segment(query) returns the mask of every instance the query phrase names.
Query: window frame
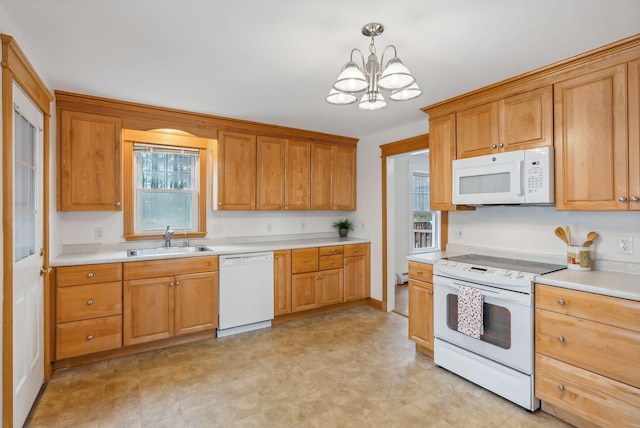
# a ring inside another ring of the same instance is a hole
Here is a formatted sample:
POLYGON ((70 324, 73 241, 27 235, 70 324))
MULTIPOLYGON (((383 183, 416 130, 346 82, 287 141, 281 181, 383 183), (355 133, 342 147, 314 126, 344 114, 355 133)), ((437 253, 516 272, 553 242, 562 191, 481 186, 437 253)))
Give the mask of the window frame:
POLYGON ((409 254, 417 254, 438 251, 440 251, 440 231, 441 227, 440 220, 440 212, 431 210, 423 211, 431 214, 432 218, 431 223, 432 227, 431 231, 432 245, 429 247, 423 247, 415 248, 415 244, 414 213, 415 213, 413 201, 414 192, 413 179, 416 175, 426 177, 429 184, 429 199, 431 186, 430 179, 430 172, 415 164, 410 163, 409 168, 409 205, 410 203, 409 210, 409 254))
POLYGON ((197 231, 191 231, 181 235, 187 238, 201 238, 206 236, 206 193, 207 150, 212 140, 196 137, 183 132, 169 133, 162 131, 144 131, 123 129, 124 163, 124 195, 123 202, 124 224, 124 240, 143 240, 164 239, 164 233, 140 233, 135 231, 135 186, 134 165, 135 161, 134 148, 135 143, 198 150, 199 163, 197 209, 198 216, 197 231))

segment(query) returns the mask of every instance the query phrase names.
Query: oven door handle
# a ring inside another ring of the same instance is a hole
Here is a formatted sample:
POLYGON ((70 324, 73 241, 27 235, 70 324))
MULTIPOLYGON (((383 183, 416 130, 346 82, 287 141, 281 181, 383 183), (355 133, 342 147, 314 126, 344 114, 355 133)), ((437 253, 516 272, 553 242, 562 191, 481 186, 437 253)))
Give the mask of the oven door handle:
POLYGON ((504 294, 499 291, 495 290, 490 290, 486 288, 482 287, 478 287, 477 285, 471 285, 467 283, 464 284, 457 282, 454 281, 453 284, 454 285, 458 287, 461 286, 477 289, 481 291, 483 295, 486 294, 490 294, 497 295, 504 294))
POLYGON ((436 290, 453 292, 453 294, 457 294, 458 288, 460 285, 468 287, 478 289, 482 292, 483 296, 492 297, 492 298, 528 306, 532 306, 532 295, 530 295, 513 291, 504 290, 466 281, 462 281, 444 277, 434 276, 433 280, 434 290, 437 294, 439 292, 436 290))

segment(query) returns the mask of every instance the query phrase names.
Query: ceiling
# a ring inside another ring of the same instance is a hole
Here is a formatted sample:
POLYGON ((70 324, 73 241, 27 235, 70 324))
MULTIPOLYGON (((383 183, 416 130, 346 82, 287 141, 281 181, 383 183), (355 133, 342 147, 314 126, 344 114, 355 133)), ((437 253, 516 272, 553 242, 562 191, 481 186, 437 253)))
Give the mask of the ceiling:
POLYGON ((360 138, 428 119, 419 108, 552 63, 640 32, 640 0, 629 0, 201 0, 0 0, 0 7, 17 30, 13 35, 47 85, 55 89, 360 138), (373 112, 358 110, 356 106, 331 106, 323 100, 354 47, 366 51, 370 40, 361 34, 362 25, 380 21, 386 29, 376 40, 378 55, 388 44, 396 45, 399 57, 413 73, 424 92, 419 98, 404 102, 390 102, 386 108, 373 112))

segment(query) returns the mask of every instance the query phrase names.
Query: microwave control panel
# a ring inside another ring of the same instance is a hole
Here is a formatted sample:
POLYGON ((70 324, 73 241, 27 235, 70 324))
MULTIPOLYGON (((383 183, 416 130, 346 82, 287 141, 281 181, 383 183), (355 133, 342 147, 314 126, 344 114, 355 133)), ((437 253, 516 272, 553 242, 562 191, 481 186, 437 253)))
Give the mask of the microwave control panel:
POLYGON ((524 171, 524 187, 526 203, 547 202, 552 202, 554 199, 553 195, 554 183, 554 158, 553 147, 542 147, 544 148, 533 149, 525 151, 524 171))

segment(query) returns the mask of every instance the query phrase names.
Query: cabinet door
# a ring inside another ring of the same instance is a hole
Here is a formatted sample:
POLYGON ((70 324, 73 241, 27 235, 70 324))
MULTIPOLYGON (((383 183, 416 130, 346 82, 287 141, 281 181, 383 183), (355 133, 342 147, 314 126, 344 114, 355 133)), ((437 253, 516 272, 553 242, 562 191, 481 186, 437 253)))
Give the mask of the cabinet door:
POLYGON ((180 275, 175 277, 173 289, 174 297, 175 301, 174 308, 175 335, 185 334, 214 329, 218 326, 218 272, 207 272, 194 274, 180 275))
POLYGON ((498 147, 500 151, 507 151, 549 146, 553 146, 553 137, 552 90, 551 85, 506 98, 499 101, 499 140, 498 147))
POLYGON ((332 192, 332 146, 321 144, 312 144, 311 151, 311 209, 318 210, 329 210, 333 209, 332 192))
POLYGON ((318 307, 318 272, 312 272, 310 273, 292 275, 292 281, 291 286, 292 290, 291 294, 292 306, 292 312, 295 312, 310 309, 318 307))
POLYGON ((281 138, 266 137, 260 136, 257 140, 257 209, 262 210, 280 210, 285 209, 285 140, 281 138))
POLYGON ((458 159, 470 157, 490 154, 497 149, 498 141, 498 102, 493 102, 456 113, 457 137, 457 155, 458 159))
POLYGON ((343 269, 332 269, 318 272, 319 278, 318 282, 319 306, 329 305, 344 302, 344 278, 343 269))
POLYGON ((64 211, 121 211, 121 119, 114 117, 62 110, 60 111, 58 189, 58 209, 64 211))
POLYGON ((217 204, 215 208, 223 210, 253 210, 256 206, 256 135, 220 131, 219 136, 217 154, 217 204))
POLYGON ((292 305, 291 300, 292 296, 291 273, 291 250, 280 250, 278 251, 274 251, 274 315, 276 316, 291 313, 292 309, 292 305))
POLYGON ((628 128, 629 134, 628 138, 629 150, 629 192, 630 210, 640 210, 640 59, 628 63, 628 96, 629 108, 628 128))
POLYGON ((123 345, 127 346, 167 338, 173 336, 174 328, 174 301, 172 296, 174 277, 161 277, 150 279, 130 280, 124 282, 123 303, 123 345))
POLYGON ((356 210, 356 149, 352 147, 333 146, 334 155, 332 171, 333 176, 332 180, 333 194, 333 209, 342 210, 356 210))
POLYGON ((556 209, 561 210, 628 210, 628 205, 627 108, 626 64, 621 64, 563 81, 554 85, 554 125, 556 156, 556 209), (623 196, 625 201, 618 201, 623 196))
POLYGON ((445 211, 456 210, 456 206, 451 204, 452 198, 452 162, 455 158, 456 140, 455 119, 455 115, 451 114, 443 117, 431 120, 429 125, 430 175, 430 204, 431 210, 438 211, 445 211))
POLYGON ((433 285, 425 282, 409 279, 408 283, 409 291, 409 339, 429 351, 433 353, 433 341, 434 337, 433 328, 433 285))
POLYGON ((348 257, 344 259, 344 278, 345 282, 344 287, 344 301, 350 301, 368 297, 367 277, 368 279, 367 257, 363 255, 362 256, 348 257))
POLYGON ((304 141, 290 140, 286 140, 285 161, 285 209, 290 210, 309 210, 311 202, 311 152, 310 143, 304 141))

